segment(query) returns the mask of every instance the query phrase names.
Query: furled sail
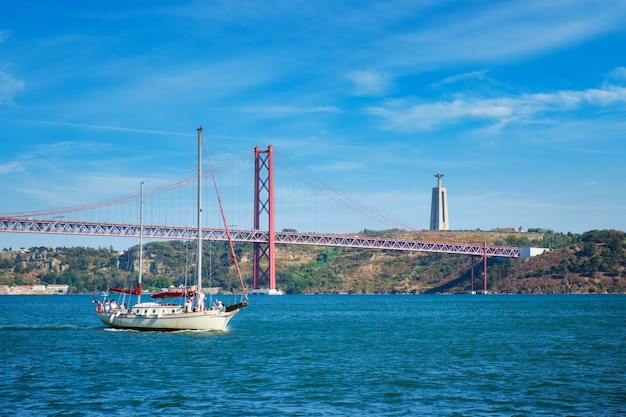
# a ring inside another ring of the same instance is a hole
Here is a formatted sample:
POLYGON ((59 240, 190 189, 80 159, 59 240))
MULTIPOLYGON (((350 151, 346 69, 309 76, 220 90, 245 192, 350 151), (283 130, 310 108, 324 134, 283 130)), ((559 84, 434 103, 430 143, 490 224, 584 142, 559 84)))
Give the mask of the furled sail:
POLYGON ((139 282, 137 286, 135 289, 119 288, 113 287, 109 288, 109 291, 118 292, 118 293, 133 294, 139 296, 141 293, 141 285, 139 282))

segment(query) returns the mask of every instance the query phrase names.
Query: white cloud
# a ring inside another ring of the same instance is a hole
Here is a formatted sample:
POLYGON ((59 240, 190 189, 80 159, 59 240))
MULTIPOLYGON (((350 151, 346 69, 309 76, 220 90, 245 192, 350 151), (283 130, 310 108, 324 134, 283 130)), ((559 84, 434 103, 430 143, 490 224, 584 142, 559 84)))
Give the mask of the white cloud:
POLYGON ((565 112, 579 109, 584 106, 607 107, 613 105, 626 104, 626 88, 615 86, 608 86, 602 89, 588 89, 579 91, 571 90, 559 91, 551 93, 524 94, 516 97, 484 98, 460 98, 450 101, 443 101, 412 104, 410 100, 398 100, 390 101, 382 106, 369 108, 370 112, 383 118, 386 129, 401 131, 416 131, 432 129, 443 124, 451 124, 471 120, 480 120, 493 124, 503 124, 513 122, 532 122, 534 118, 546 112, 565 112))
POLYGON ((612 70, 609 74, 609 76, 613 79, 621 81, 626 81, 626 67, 617 67, 612 70))
POLYGON ((0 164, 0 174, 5 174, 22 171, 23 167, 21 163, 17 162, 12 162, 10 163, 4 164, 0 164))
POLYGON ((20 80, 16 79, 11 75, 0 70, 0 105, 9 105, 14 103, 14 95, 20 91, 24 89, 24 83, 20 80))
POLYGON ((388 82, 378 73, 371 71, 357 71, 348 75, 348 79, 354 83, 354 94, 359 95, 371 95, 369 94, 377 95, 385 92, 388 87, 388 82))
POLYGON ((370 108, 370 112, 385 119, 385 124, 388 130, 411 131, 428 130, 445 123, 455 123, 463 119, 476 119, 497 120, 508 119, 513 113, 512 106, 505 100, 490 99, 486 100, 456 100, 447 102, 422 103, 413 105, 403 101, 389 102, 386 106, 370 108))

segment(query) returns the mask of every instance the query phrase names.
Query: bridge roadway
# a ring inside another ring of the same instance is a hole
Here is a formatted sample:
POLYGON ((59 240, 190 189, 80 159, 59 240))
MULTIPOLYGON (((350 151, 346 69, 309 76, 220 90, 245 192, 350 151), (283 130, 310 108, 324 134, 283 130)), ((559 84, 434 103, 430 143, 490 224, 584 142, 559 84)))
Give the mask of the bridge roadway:
MULTIPOLYGON (((290 232, 275 232, 275 243, 317 246, 327 246, 408 251, 432 252, 497 257, 520 258, 520 248, 496 246, 477 244, 429 242, 401 239, 376 238, 372 237, 290 232)), ((58 220, 48 220, 8 217, 0 217, 0 232, 6 232, 95 236, 124 237, 139 238, 140 225, 58 220)), ((197 227, 143 225, 143 237, 150 239, 193 239, 197 237, 197 227)), ((229 230, 231 239, 236 242, 267 243, 269 239, 269 232, 258 230, 229 230)), ((203 239, 223 241, 227 240, 226 231, 222 229, 202 228, 203 239)))

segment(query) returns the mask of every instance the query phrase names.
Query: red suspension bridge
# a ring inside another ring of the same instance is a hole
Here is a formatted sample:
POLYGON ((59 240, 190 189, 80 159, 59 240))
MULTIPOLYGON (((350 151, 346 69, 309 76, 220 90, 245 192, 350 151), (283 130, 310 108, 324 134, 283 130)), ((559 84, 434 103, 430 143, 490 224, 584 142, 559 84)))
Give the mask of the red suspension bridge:
MULTIPOLYGON (((249 229, 240 229, 235 226, 229 228, 230 239, 236 242, 248 242, 253 244, 253 289, 259 289, 262 283, 266 283, 270 289, 276 289, 275 244, 286 244, 408 251, 433 252, 475 256, 480 256, 483 260, 484 290, 486 291, 487 257, 519 258, 521 249, 483 244, 427 242, 408 239, 396 239, 361 236, 350 234, 318 233, 297 232, 291 229, 276 232, 275 221, 276 212, 274 178, 274 149, 270 145, 265 151, 256 146, 254 153, 253 227, 249 229)), ((12 213, 0 217, 0 232, 120 237, 139 237, 140 225, 128 222, 108 222, 65 219, 71 213, 81 213, 137 201, 138 194, 97 203, 54 210, 12 213)), ((412 227, 368 207, 350 197, 333 190, 323 188, 309 175, 291 172, 293 176, 314 187, 351 211, 363 214, 385 225, 406 230, 412 227)), ((190 240, 197 237, 197 226, 143 225, 143 237, 149 239, 181 239, 190 240)), ((180 189, 195 182, 192 177, 159 187, 145 193, 144 198, 180 189)), ((222 241, 227 240, 227 232, 222 228, 202 228, 203 239, 222 241)))

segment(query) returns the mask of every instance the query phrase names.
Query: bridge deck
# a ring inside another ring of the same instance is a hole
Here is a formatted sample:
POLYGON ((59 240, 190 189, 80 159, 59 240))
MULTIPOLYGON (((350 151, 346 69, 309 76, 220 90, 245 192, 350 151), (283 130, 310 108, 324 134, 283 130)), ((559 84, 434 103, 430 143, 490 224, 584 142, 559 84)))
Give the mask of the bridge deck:
MULTIPOLYGON (((520 248, 496 246, 487 246, 480 244, 465 243, 457 244, 453 243, 427 242, 411 240, 319 234, 313 233, 275 232, 275 243, 317 246, 329 246, 374 249, 431 252, 499 257, 520 258, 520 248)), ((139 238, 139 225, 55 220, 44 220, 4 217, 0 217, 0 232, 12 232, 25 233, 131 237, 139 238)), ((197 227, 143 225, 143 238, 174 239, 194 239, 197 235, 197 227)), ((230 230, 231 239, 236 242, 267 243, 269 239, 269 232, 257 230, 230 230)), ((224 229, 202 228, 203 239, 223 241, 228 240, 224 229)))

